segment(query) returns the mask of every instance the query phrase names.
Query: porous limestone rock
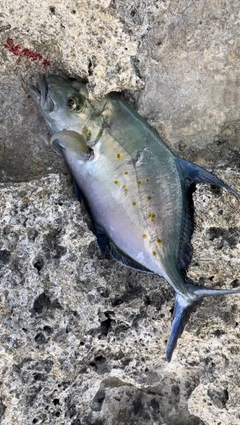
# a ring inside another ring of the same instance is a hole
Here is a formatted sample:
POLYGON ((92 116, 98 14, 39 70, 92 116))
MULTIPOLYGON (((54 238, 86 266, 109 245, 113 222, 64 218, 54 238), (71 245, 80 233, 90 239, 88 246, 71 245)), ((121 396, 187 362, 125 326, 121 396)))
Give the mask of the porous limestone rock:
MULTIPOLYGON (((69 175, 60 156, 49 147, 49 136, 43 122, 27 93, 29 84, 36 82, 41 74, 53 72, 68 76, 85 78, 92 96, 102 96, 111 91, 124 91, 124 95, 153 125, 177 154, 214 170, 217 175, 240 191, 240 164, 239 150, 240 130, 239 108, 240 104, 239 42, 240 20, 238 0, 160 1, 119 0, 45 1, 2 0, 0 17, 0 121, 0 286, 1 290, 0 313, 0 371, 1 375, 0 420, 3 425, 23 424, 94 425, 236 425, 240 422, 239 391, 240 367, 239 296, 212 298, 204 301, 189 322, 170 363, 165 361, 165 347, 170 327, 174 300, 171 288, 159 277, 134 272, 114 262, 108 255, 101 255, 84 208, 76 201, 69 175)), ((194 255, 189 274, 195 282, 214 287, 239 287, 240 221, 239 202, 234 196, 224 191, 202 186, 194 194, 196 230, 193 237, 194 255)))
MULTIPOLYGON (((0 192, 1 216, 0 220, 1 332, 1 371, 2 425, 55 423, 62 424, 168 424, 211 424, 211 415, 206 412, 213 409, 228 425, 237 422, 239 413, 238 384, 240 366, 238 325, 240 300, 237 296, 206 300, 191 319, 170 364, 165 361, 165 346, 170 326, 173 302, 172 290, 161 278, 134 272, 117 264, 107 256, 101 256, 95 239, 89 229, 84 208, 76 201, 69 178, 53 174, 27 183, 2 184, 0 192)), ((197 281, 219 286, 236 286, 239 260, 239 215, 232 214, 238 207, 236 198, 203 187, 196 194, 196 215, 197 227, 193 242, 197 248, 189 274, 197 281)))

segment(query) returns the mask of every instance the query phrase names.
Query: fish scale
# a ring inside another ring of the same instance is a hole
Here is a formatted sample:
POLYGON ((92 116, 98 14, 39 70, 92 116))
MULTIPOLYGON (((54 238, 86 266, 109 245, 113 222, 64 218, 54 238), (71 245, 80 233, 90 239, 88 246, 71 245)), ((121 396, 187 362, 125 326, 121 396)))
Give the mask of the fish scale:
POLYGON ((192 311, 199 305, 204 297, 240 293, 240 289, 211 289, 196 285, 186 276, 192 257, 191 237, 193 230, 193 205, 192 194, 197 183, 217 185, 226 189, 239 198, 240 194, 217 177, 197 165, 173 155, 156 131, 129 105, 116 94, 111 94, 102 99, 95 100, 89 99, 85 83, 75 80, 67 80, 55 75, 42 78, 38 87, 31 87, 30 93, 44 118, 52 137, 50 142, 57 141, 72 176, 77 197, 84 202, 93 222, 94 231, 100 248, 103 253, 108 245, 112 257, 122 264, 137 270, 153 273, 163 276, 172 287, 175 293, 175 302, 172 325, 166 348, 166 359, 170 361, 178 339, 181 335, 192 311))

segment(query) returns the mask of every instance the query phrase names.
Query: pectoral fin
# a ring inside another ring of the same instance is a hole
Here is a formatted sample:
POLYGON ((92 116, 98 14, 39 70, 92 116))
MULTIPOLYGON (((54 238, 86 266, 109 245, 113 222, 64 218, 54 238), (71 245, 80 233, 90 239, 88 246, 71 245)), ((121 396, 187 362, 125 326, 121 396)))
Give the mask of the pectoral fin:
POLYGON ((86 144, 84 137, 81 134, 74 131, 67 130, 63 130, 61 131, 56 133, 51 137, 50 141, 51 145, 55 140, 59 146, 62 150, 67 152, 68 153, 70 153, 76 158, 83 161, 88 160, 90 156, 91 150, 86 144))

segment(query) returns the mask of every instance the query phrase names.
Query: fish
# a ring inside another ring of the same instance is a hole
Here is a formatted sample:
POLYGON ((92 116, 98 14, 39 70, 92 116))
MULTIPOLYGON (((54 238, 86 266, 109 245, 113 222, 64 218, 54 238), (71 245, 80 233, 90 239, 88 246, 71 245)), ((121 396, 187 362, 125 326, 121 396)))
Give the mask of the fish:
POLYGON ((204 297, 240 293, 240 289, 214 289, 194 284, 187 274, 192 257, 191 239, 194 228, 194 219, 193 193, 197 184, 211 184, 224 188, 240 199, 240 194, 217 177, 202 167, 174 155, 159 135, 138 112, 122 99, 118 93, 111 93, 100 99, 91 99, 85 83, 81 80, 65 78, 57 75, 48 75, 41 78, 38 86, 31 86, 29 93, 39 109, 51 135, 50 142, 58 145, 73 179, 74 188, 78 199, 83 202, 91 217, 98 244, 103 254, 108 248, 112 257, 121 264, 132 269, 161 276, 171 285, 175 295, 175 303, 170 333, 166 347, 166 360, 170 362, 177 343, 191 314, 201 303, 204 297))

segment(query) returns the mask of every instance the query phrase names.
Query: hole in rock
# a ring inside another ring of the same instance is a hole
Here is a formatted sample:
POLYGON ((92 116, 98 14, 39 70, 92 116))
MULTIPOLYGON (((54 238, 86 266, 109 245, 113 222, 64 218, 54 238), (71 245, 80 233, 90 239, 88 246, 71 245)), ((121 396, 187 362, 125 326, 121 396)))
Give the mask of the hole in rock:
POLYGON ((41 293, 35 300, 33 306, 33 310, 38 314, 40 314, 46 309, 50 306, 50 299, 45 293, 41 293))

